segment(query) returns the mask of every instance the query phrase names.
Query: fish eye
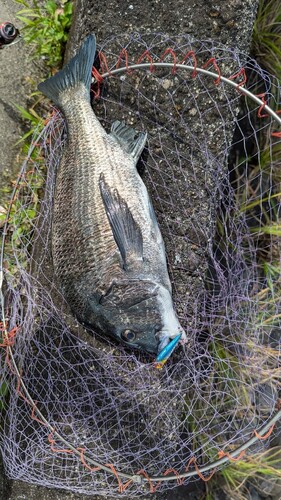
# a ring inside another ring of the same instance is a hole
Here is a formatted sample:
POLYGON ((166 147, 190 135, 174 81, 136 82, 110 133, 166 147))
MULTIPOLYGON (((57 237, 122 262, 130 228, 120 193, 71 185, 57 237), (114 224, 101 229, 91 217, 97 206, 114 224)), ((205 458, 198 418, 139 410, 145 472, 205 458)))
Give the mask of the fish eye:
POLYGON ((136 334, 132 331, 128 329, 126 329, 121 334, 121 338, 125 341, 127 342, 131 342, 135 340, 136 334))

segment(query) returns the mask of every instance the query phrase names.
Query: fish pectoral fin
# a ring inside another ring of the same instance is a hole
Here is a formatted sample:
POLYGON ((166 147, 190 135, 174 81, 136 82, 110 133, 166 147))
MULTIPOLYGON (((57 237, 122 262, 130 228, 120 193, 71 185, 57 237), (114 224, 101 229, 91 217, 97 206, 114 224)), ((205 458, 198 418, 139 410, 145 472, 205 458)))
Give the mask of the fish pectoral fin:
POLYGON ((114 238, 122 258, 124 270, 132 266, 143 260, 143 240, 141 230, 134 218, 125 200, 121 197, 116 189, 112 189, 106 182, 102 173, 99 180, 99 184, 101 195, 105 208, 106 213, 111 227, 114 238))
POLYGON ((117 120, 113 122, 111 129, 111 134, 114 138, 127 153, 131 154, 135 160, 136 164, 145 146, 147 139, 147 133, 142 132, 138 132, 133 128, 126 125, 126 123, 117 120))

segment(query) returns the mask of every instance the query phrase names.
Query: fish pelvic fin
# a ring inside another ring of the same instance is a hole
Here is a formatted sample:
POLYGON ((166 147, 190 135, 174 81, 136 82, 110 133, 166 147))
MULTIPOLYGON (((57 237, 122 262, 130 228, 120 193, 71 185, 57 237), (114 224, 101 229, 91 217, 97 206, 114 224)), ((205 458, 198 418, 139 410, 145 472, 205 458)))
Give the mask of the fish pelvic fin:
POLYGON ((134 218, 125 200, 121 197, 116 189, 112 189, 106 182, 102 173, 99 180, 99 184, 101 195, 114 238, 122 258, 123 263, 123 267, 125 270, 136 265, 138 263, 142 262, 143 258, 143 239, 141 230, 134 218))
POLYGON ((131 154, 135 160, 136 164, 145 146, 147 139, 147 133, 137 131, 133 128, 126 125, 126 123, 117 120, 113 122, 111 129, 111 134, 114 138, 127 153, 131 154))
POLYGON ((38 89, 46 96, 50 99, 57 105, 61 107, 61 96, 64 91, 72 89, 82 84, 84 85, 88 93, 90 100, 90 93, 89 91, 91 82, 92 68, 94 61, 96 49, 96 40, 94 35, 89 35, 85 40, 75 56, 56 74, 38 85, 38 89))

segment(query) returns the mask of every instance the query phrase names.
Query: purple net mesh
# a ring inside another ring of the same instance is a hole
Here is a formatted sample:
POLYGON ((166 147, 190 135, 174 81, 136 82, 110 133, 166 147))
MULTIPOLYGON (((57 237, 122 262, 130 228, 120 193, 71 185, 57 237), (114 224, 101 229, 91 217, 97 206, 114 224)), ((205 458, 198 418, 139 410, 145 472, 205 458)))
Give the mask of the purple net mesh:
MULTIPOLYGON (((170 469, 182 473, 191 459, 190 469, 212 463, 220 451, 229 452, 246 442, 276 411, 280 378, 280 180, 276 155, 280 149, 280 138, 273 136, 279 126, 256 103, 222 82, 215 86, 213 78, 201 74, 192 79, 190 71, 165 69, 145 70, 110 77, 101 88, 101 98, 94 103, 95 112, 108 131, 114 118, 124 119, 128 124, 148 131, 148 145, 140 169, 151 196, 165 242, 175 305, 181 322, 190 336, 189 346, 178 349, 161 371, 155 369, 152 357, 126 349, 110 340, 85 331, 72 316, 53 277, 50 243, 55 176, 66 135, 63 117, 55 110, 42 132, 32 145, 22 168, 10 206, 8 230, 3 244, 4 306, 13 359, 7 348, 2 350, 1 405, 4 411, 1 444, 6 470, 10 477, 52 487, 63 488, 87 494, 115 495, 118 488, 126 495, 138 496, 147 492, 147 485, 132 481, 125 490, 119 483, 128 481, 120 473, 158 476, 170 469), (107 466, 113 473, 92 469, 90 459, 107 466)), ((213 56, 225 77, 245 68, 248 77, 247 88, 255 94, 265 93, 266 102, 276 108, 280 91, 279 83, 243 54, 184 36, 173 38, 135 34, 127 38, 123 36, 106 41, 101 48, 111 68, 115 65, 121 49, 140 55, 148 48, 155 61, 170 46, 182 59, 189 50, 195 51, 199 68, 213 56)), ((156 485, 161 490, 177 486, 175 479, 156 485)), ((248 453, 264 448, 268 441, 258 440, 248 453)))

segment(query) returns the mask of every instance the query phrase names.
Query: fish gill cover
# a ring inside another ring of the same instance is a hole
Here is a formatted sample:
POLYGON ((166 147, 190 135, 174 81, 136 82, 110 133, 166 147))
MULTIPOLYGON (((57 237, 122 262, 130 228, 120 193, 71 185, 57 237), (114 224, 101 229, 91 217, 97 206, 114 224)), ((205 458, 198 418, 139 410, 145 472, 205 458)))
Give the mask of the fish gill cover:
POLYGON ((76 322, 61 295, 53 275, 50 242, 55 176, 66 135, 63 117, 54 109, 42 133, 32 145, 17 181, 8 211, 3 241, 3 263, 4 283, 1 402, 4 418, 1 428, 1 444, 6 470, 10 477, 87 494, 114 495, 118 489, 126 495, 137 496, 156 489, 163 490, 199 478, 207 480, 215 469, 210 464, 242 446, 254 436, 255 442, 246 453, 257 451, 266 446, 273 426, 261 431, 276 413, 280 380, 280 175, 275 159, 281 145, 278 124, 260 105, 218 78, 196 73, 196 67, 211 66, 214 72, 231 78, 250 90, 265 103, 278 108, 279 83, 243 54, 184 36, 173 38, 135 35, 112 38, 103 43, 99 65, 113 69, 117 64, 129 65, 130 50, 134 48, 151 66, 145 70, 127 71, 99 82, 93 88, 95 112, 108 132, 117 115, 137 129, 148 131, 148 144, 140 168, 154 206, 166 247, 175 304, 180 321, 191 339, 187 347, 177 349, 162 370, 155 370, 153 357, 137 351, 131 351, 95 333, 89 334, 76 322), (185 61, 193 66, 193 72, 174 68, 152 68, 152 60, 160 62, 162 55, 168 62, 185 61), (174 481, 155 481, 148 478, 172 474, 174 481), (191 477, 178 479, 186 471, 193 472, 191 477), (227 72, 234 62, 237 71, 227 72))

